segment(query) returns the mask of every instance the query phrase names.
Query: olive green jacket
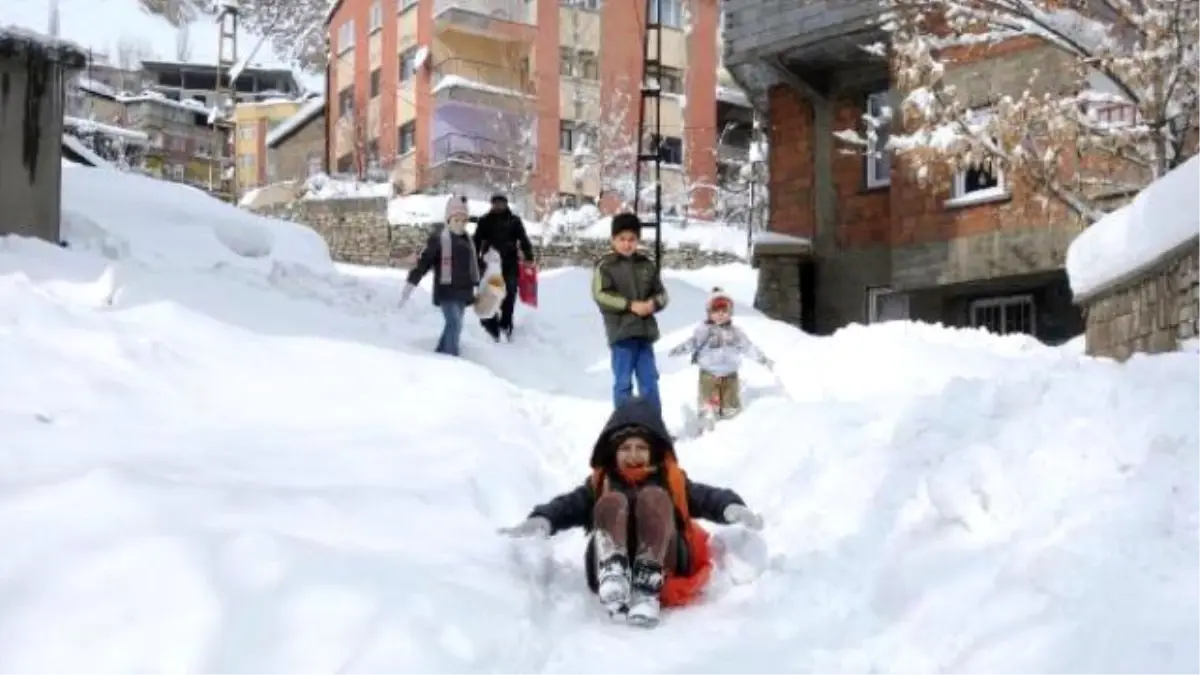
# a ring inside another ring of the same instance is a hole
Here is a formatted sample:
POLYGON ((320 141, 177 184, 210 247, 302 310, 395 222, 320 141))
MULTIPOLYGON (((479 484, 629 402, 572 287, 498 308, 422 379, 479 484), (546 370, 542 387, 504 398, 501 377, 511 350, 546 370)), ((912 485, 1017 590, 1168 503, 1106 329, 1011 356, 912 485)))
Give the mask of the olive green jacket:
POLYGON ((650 300, 654 302, 656 313, 666 307, 669 299, 658 270, 652 259, 639 251, 627 257, 612 251, 602 257, 595 265, 592 283, 592 295, 602 314, 609 345, 622 340, 638 337, 654 343, 660 335, 654 314, 641 318, 629 310, 631 302, 650 300))

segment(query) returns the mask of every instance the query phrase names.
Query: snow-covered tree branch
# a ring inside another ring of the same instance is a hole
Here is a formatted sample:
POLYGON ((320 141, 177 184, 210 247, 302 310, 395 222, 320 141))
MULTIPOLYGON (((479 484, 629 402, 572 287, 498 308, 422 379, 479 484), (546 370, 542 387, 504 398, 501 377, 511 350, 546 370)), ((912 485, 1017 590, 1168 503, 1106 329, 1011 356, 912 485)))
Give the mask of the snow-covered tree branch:
POLYGON ((314 72, 323 70, 327 57, 325 21, 331 0, 241 0, 241 16, 247 28, 255 33, 269 38, 275 52, 282 57, 295 59, 304 69, 314 72))
POLYGON ((890 105, 863 118, 862 128, 838 131, 839 138, 874 153, 886 149, 898 154, 921 181, 944 180, 947 174, 972 166, 1002 171, 1010 184, 1019 183, 1047 204, 1055 201, 1086 222, 1095 222, 1124 198, 1196 153, 1198 99, 1197 0, 882 0, 886 10, 883 25, 889 36, 887 45, 874 45, 868 50, 890 61, 894 89, 898 92, 899 116, 890 105), (1023 91, 995 91, 983 105, 961 91, 970 85, 954 75, 963 63, 1020 46, 1046 49, 1048 56, 1030 72, 1023 91), (890 130, 886 148, 879 148, 882 128, 890 130))

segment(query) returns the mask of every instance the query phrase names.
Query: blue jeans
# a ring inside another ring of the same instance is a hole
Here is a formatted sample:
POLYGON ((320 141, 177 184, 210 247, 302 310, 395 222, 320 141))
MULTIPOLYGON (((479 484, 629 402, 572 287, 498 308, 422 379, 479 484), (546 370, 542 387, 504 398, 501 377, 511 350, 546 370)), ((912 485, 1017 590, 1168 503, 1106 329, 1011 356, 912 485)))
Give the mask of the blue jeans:
POLYGON ((441 300, 440 305, 444 319, 444 328, 436 347, 435 352, 459 357, 460 349, 460 338, 463 326, 463 317, 466 307, 465 303, 451 300, 441 300))
POLYGON ((613 403, 615 410, 632 397, 633 387, 633 380, 636 376, 639 395, 648 400, 661 412, 661 404, 658 388, 659 377, 652 343, 644 339, 633 338, 618 341, 611 346, 611 366, 614 378, 613 391, 613 403))

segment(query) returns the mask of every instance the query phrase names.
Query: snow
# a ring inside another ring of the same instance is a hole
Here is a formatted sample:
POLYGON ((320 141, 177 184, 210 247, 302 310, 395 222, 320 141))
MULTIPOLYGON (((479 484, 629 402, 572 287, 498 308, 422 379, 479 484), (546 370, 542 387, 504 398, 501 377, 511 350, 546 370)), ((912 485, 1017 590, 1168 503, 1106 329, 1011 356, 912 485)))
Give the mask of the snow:
POLYGON ((299 107, 293 115, 284 120, 270 131, 267 135, 265 141, 267 147, 272 148, 285 138, 318 115, 324 113, 326 102, 325 96, 319 96, 309 100, 299 107))
POLYGON ((324 240, 309 228, 289 222, 265 218, 222 202, 189 185, 159 180, 133 173, 82 167, 64 167, 62 178, 62 207, 63 235, 73 247, 103 252, 117 264, 150 265, 176 270, 189 269, 210 270, 218 266, 254 270, 300 267, 319 272, 333 269, 324 240))
MULTIPOLYGON (((61 50, 86 54, 86 50, 71 40, 52 36, 45 33, 41 29, 19 24, 20 22, 12 23, 13 18, 7 15, 3 17, 4 24, 0 24, 0 38, 15 39, 50 49, 61 50)), ((48 14, 42 18, 48 18, 48 14)))
POLYGON ((308 192, 303 196, 305 200, 322 200, 360 198, 388 197, 392 195, 393 188, 390 183, 382 182, 373 182, 331 178, 326 174, 320 173, 310 177, 307 181, 308 192))
POLYGON ((1200 235, 1200 157, 1193 158, 1166 174, 1139 193, 1131 203, 1111 213, 1089 227, 1073 240, 1067 251, 1066 264, 1072 290, 1077 298, 1089 296, 1153 263, 1161 257, 1200 235))
MULTIPOLYGON (((144 46, 148 52, 143 58, 153 60, 176 60, 178 30, 163 17, 146 11, 139 0, 104 0, 102 10, 97 9, 97 0, 5 0, 2 21, 40 32, 45 32, 52 2, 59 4, 59 36, 81 46, 85 55, 91 49, 95 55, 107 54, 110 59, 116 59, 119 42, 128 41, 144 46)), ((217 60, 219 26, 214 16, 200 14, 188 26, 189 63, 215 64, 217 60)), ((255 67, 292 69, 301 85, 316 92, 323 89, 323 75, 300 72, 293 64, 282 58, 268 45, 260 51, 255 67)), ((244 46, 254 45, 259 36, 239 26, 238 43, 244 46)))
POLYGON ((112 163, 96 154, 90 149, 78 138, 69 134, 62 134, 62 142, 65 147, 68 147, 76 153, 83 159, 91 164, 91 167, 112 169, 114 167, 112 163))
POLYGON ((149 138, 145 132, 87 119, 64 115, 64 126, 73 129, 81 134, 100 133, 133 141, 147 142, 149 138))
POLYGON ((1193 352, 1135 356, 1125 363, 1090 358, 1028 339, 904 322, 849 327, 829 337, 811 337, 752 310, 755 272, 740 264, 663 274, 673 302, 661 315, 660 369, 667 422, 681 430, 697 378, 686 358, 668 359, 664 351, 689 335, 714 284, 735 297, 737 322, 777 362, 776 377, 752 364, 743 369, 745 412, 700 439, 681 442, 678 452, 692 479, 735 487, 767 521, 762 537, 714 524, 719 567, 703 603, 670 613, 652 633, 609 625, 583 584, 583 536, 578 531, 543 541, 512 542, 494 533, 584 477, 595 432, 610 410, 608 356, 586 269, 543 270, 539 309, 519 308, 515 343, 496 346, 468 319, 462 360, 431 354, 442 319, 429 300, 430 276, 403 310, 397 309, 404 271, 331 265, 307 229, 238 213, 193 190, 114 171, 64 169, 69 249, 15 236, 0 239, 0 536, 6 547, 0 559, 0 670, 115 672, 623 672, 634 657, 643 672, 1196 672, 1198 668, 1200 358, 1193 352), (234 229, 272 233, 270 257, 249 259, 223 248, 211 227, 222 220, 234 229))
MULTIPOLYGON (((704 250, 745 256, 747 252, 747 238, 745 229, 722 222, 693 219, 689 220, 664 216, 662 223, 662 240, 665 248, 677 248, 681 246, 697 246, 704 250)), ((611 216, 601 216, 594 206, 586 205, 577 209, 561 209, 553 213, 543 222, 526 222, 526 230, 531 237, 551 238, 568 236, 583 239, 611 239, 611 216)), ((643 240, 652 242, 654 234, 649 229, 643 233, 643 240)))
MULTIPOLYGON (((388 221, 394 225, 429 225, 445 222, 446 203, 452 196, 448 194, 412 194, 391 199, 388 208, 388 221)), ((468 215, 480 218, 490 210, 490 203, 482 200, 468 199, 468 215)))

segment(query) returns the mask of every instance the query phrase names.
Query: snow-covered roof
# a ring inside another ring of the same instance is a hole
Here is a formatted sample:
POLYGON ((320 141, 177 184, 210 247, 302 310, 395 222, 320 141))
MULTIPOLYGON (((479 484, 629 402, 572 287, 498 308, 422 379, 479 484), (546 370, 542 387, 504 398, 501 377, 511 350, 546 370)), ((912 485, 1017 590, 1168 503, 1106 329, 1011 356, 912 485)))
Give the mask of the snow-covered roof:
POLYGON ((69 157, 73 156, 79 158, 84 166, 107 168, 112 168, 112 164, 87 148, 85 144, 77 138, 68 134, 62 134, 62 143, 64 154, 69 157))
POLYGON ((268 133, 264 143, 269 149, 277 146, 313 119, 319 114, 323 114, 326 106, 326 100, 324 96, 319 96, 308 101, 302 106, 290 117, 286 119, 268 133))
MULTIPOLYGON (((81 68, 87 64, 86 52, 81 46, 74 42, 50 36, 22 26, 7 23, 0 26, 0 46, 7 51, 23 52, 32 51, 40 51, 48 58, 59 62, 69 68, 81 68)), ((10 3, 6 3, 6 12, 10 3)))
POLYGON ((76 80, 76 86, 81 89, 89 93, 111 99, 114 99, 118 95, 115 89, 103 82, 98 81, 86 76, 79 76, 76 80))
POLYGON ((99 133, 110 136, 120 137, 131 141, 146 142, 150 139, 145 132, 87 119, 64 115, 64 127, 74 129, 81 133, 99 133))

